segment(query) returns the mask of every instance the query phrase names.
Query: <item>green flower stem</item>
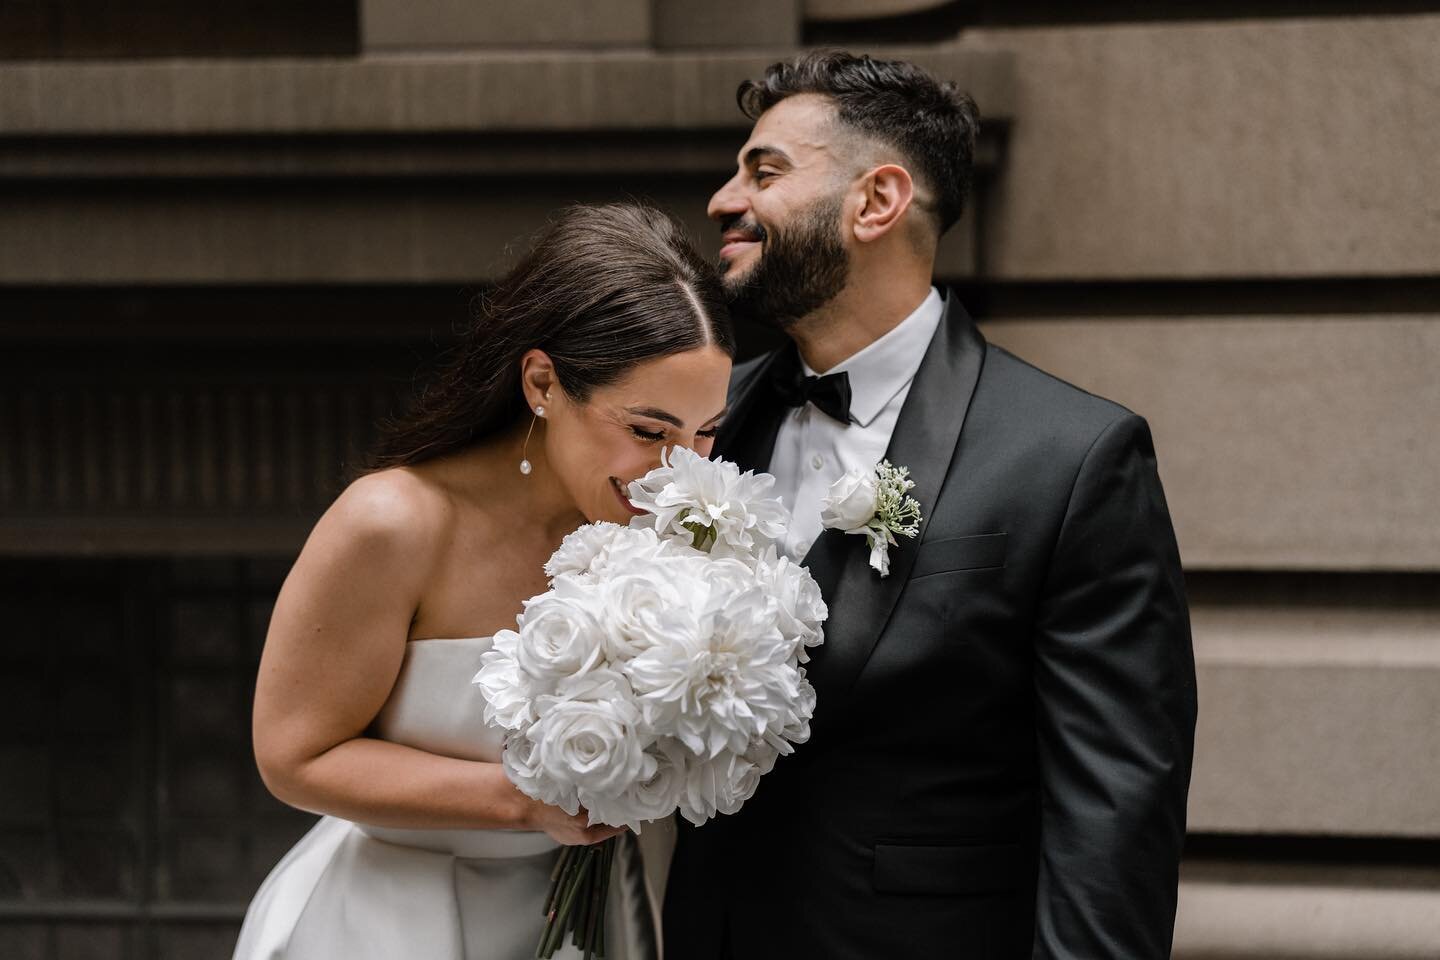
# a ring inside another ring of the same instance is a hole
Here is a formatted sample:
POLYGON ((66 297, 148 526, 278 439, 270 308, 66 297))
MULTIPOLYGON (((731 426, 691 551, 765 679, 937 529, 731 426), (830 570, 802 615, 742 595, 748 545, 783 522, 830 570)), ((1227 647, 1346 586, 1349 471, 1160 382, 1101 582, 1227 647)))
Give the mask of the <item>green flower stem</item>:
MULTIPOLYGON (((571 934, 571 943, 578 948, 582 946, 581 935, 588 921, 588 914, 591 898, 591 891, 594 884, 593 871, 587 877, 586 881, 577 892, 576 906, 567 928, 571 934)), ((587 860, 594 859, 593 848, 586 847, 584 854, 587 860)))
POLYGON ((589 871, 592 861, 591 857, 580 855, 572 855, 566 865, 560 884, 562 892, 552 920, 548 920, 536 954, 538 960, 549 960, 560 946, 572 915, 575 904, 575 898, 589 871))
POLYGON ((551 881, 542 914, 547 917, 547 921, 553 920, 554 911, 557 903, 561 880, 570 857, 571 847, 565 846, 561 850, 552 871, 551 881))
POLYGON ((605 853, 601 878, 602 887, 601 900, 601 909, 599 914, 596 939, 597 956, 603 959, 606 955, 607 911, 605 907, 608 903, 608 892, 611 879, 614 860, 616 856, 619 838, 613 838, 605 843, 605 853))
POLYGON ((597 854, 599 869, 597 875, 591 880, 590 899, 583 935, 578 945, 584 950, 584 960, 591 960, 595 952, 595 944, 597 929, 604 906, 606 850, 601 849, 597 854))

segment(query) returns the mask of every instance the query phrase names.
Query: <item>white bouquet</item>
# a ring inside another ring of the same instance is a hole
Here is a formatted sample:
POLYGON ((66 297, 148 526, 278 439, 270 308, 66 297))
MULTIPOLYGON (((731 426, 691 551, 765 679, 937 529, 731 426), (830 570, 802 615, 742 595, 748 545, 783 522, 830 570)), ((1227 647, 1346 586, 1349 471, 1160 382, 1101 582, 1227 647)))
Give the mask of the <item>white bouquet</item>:
MULTIPOLYGON (((818 587, 806 569, 779 555, 774 545, 791 521, 779 499, 768 495, 774 477, 741 472, 733 463, 708 460, 682 447, 662 455, 662 465, 628 486, 631 503, 647 512, 626 526, 603 522, 588 524, 567 537, 545 566, 552 588, 526 602, 516 630, 498 633, 474 681, 486 694, 485 721, 507 731, 502 764, 522 792, 574 814, 584 807, 591 822, 635 829, 677 811, 694 824, 737 811, 780 757, 806 741, 817 698, 805 675, 808 648, 821 644, 827 611, 818 587)), ((597 847, 563 849, 545 911, 548 922, 536 956, 551 957, 569 928, 578 947, 603 954, 603 914, 613 840, 597 847)))

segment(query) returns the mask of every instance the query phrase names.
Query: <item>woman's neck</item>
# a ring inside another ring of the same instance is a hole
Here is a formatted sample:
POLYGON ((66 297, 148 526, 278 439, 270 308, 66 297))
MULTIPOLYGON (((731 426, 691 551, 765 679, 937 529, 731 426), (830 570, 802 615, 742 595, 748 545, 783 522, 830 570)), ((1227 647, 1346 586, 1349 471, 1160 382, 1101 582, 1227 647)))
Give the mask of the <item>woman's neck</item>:
POLYGON ((536 423, 527 446, 525 438, 531 424, 527 418, 515 427, 448 458, 445 466, 448 482, 462 498, 483 508, 499 507, 531 528, 544 531, 548 539, 558 540, 585 522, 584 517, 549 465, 545 453, 542 422, 536 423), (528 474, 521 473, 521 460, 528 460, 532 467, 528 474))

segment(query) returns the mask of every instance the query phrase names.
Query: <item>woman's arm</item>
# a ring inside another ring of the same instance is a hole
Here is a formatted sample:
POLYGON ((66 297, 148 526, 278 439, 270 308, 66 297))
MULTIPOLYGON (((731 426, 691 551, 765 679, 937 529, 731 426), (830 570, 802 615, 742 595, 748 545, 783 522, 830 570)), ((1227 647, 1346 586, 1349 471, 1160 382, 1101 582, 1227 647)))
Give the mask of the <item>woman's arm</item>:
POLYGON ((263 781, 275 796, 292 806, 376 825, 411 828, 484 828, 545 830, 562 843, 594 843, 621 831, 606 827, 587 828, 584 812, 575 817, 526 797, 511 784, 498 763, 458 760, 363 735, 388 698, 403 661, 409 627, 439 556, 451 520, 445 499, 405 472, 391 471, 362 478, 346 490, 318 523, 281 590, 266 639, 258 677, 253 724, 256 758, 263 781))

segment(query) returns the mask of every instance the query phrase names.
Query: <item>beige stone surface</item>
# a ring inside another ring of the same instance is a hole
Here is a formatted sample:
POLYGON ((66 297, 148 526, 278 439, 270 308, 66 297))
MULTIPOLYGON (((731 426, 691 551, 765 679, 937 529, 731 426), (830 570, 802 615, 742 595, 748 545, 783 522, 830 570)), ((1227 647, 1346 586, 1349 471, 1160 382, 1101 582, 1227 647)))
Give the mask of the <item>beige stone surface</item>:
POLYGON ((660 0, 654 4, 654 26, 655 44, 659 49, 745 47, 785 48, 796 45, 799 41, 801 16, 799 0, 729 0, 725 3, 716 3, 712 0, 660 0))
POLYGON ((995 276, 1009 278, 1096 278, 1425 274, 1440 270, 1440 132, 1440 15, 975 30, 965 40, 976 49, 1012 51, 1017 57, 1017 97, 1006 173, 993 201, 984 259, 995 276))
MULTIPOLYGON (((285 59, 97 62, 0 62, 0 137, 64 135, 412 133, 506 131, 684 130, 747 129, 748 123, 735 106, 733 92, 740 81, 759 74, 783 52, 607 52, 511 51, 419 56, 382 56, 353 59, 285 59)), ((1011 107, 1011 56, 1006 52, 977 52, 949 46, 913 50, 891 49, 968 88, 989 116, 1008 117, 1011 107)))
POLYGON ((1153 428, 1162 476, 1185 563, 1190 569, 1440 570, 1440 445, 1434 441, 1440 417, 1440 315, 1403 315, 1027 319, 991 322, 984 328, 992 340, 1065 379, 1124 404, 1148 418, 1153 428))
MULTIPOLYGON (((7 198, 0 208, 0 283, 160 284, 169 283, 477 283, 496 279, 512 261, 519 246, 563 205, 640 197, 681 217, 704 253, 718 251, 718 229, 704 214, 706 199, 724 177, 695 175, 651 183, 629 178, 594 179, 508 191, 501 180, 440 191, 419 189, 376 189, 363 183, 320 193, 254 190, 242 197, 228 191, 149 191, 89 197, 81 204, 62 196, 37 195, 7 198)), ((962 277, 974 273, 972 234, 961 226, 948 234, 938 253, 948 275, 962 277)))
POLYGON ((1348 598, 1283 604, 1257 595, 1253 603, 1196 602, 1192 607, 1200 709, 1189 811, 1191 831, 1248 834, 1303 834, 1440 837, 1440 754, 1433 737, 1440 724, 1440 596, 1418 604, 1382 594, 1368 603, 1351 588, 1348 598))
POLYGON ((643 46, 651 41, 651 0, 586 0, 580 4, 569 0, 360 0, 361 47, 368 51, 495 47, 564 46, 568 47, 643 46))
POLYGON ((804 0, 804 14, 807 19, 818 21, 841 20, 880 19, 893 16, 912 14, 945 6, 950 0, 804 0))
POLYGON ((549 215, 565 203, 614 201, 633 189, 688 221, 694 235, 713 248, 716 230, 703 216, 712 178, 671 180, 643 191, 644 184, 611 180, 570 182, 542 190, 514 190, 500 180, 446 190, 382 189, 363 183, 320 191, 291 188, 237 191, 139 191, 90 197, 82 204, 46 194, 9 198, 0 212, 0 283, 129 283, 254 282, 304 283, 479 282, 498 277, 513 256, 511 248, 543 225, 549 215))
POLYGON ((1255 884, 1181 883, 1173 953, 1174 960, 1433 960, 1440 948, 1440 888, 1379 889, 1301 883, 1279 886, 1255 884))

